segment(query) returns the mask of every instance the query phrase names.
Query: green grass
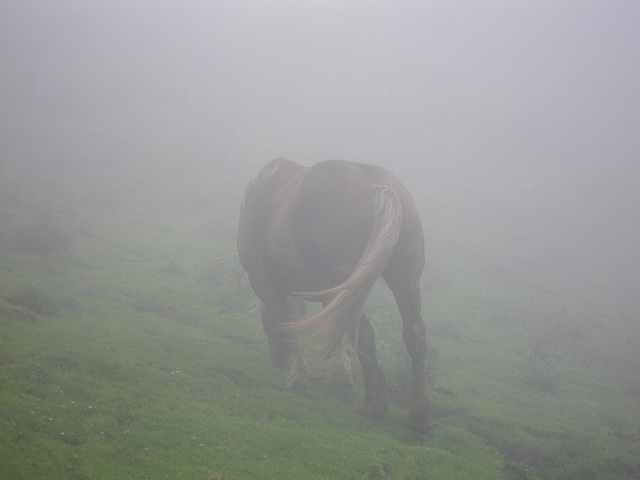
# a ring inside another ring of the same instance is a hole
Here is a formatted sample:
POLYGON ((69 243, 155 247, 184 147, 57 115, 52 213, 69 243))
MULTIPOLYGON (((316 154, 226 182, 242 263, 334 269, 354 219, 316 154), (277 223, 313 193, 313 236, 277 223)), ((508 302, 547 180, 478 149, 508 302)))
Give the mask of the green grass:
MULTIPOLYGON (((394 394, 394 405, 384 420, 372 421, 357 417, 352 410, 363 394, 360 376, 352 392, 335 392, 321 381, 325 368, 308 355, 313 377, 311 396, 303 399, 283 391, 283 373, 269 366, 267 344, 258 319, 248 313, 253 301, 233 253, 232 234, 219 226, 235 212, 235 202, 204 208, 173 200, 159 187, 129 188, 115 203, 77 202, 64 227, 72 236, 68 247, 59 251, 20 249, 15 235, 48 235, 47 230, 17 230, 8 223, 0 225, 0 478, 191 478, 214 479, 259 478, 353 479, 372 478, 411 479, 638 479, 640 459, 639 380, 637 374, 637 327, 624 316, 626 305, 608 311, 617 328, 605 327, 596 310, 585 308, 577 296, 532 294, 505 289, 501 275, 485 271, 485 258, 457 262, 461 250, 443 248, 432 265, 450 277, 429 276, 423 295, 430 347, 430 374, 437 419, 428 435, 418 435, 402 427, 408 360, 402 344, 399 321, 388 293, 381 287, 376 289, 367 309, 377 329, 380 359, 394 394)), ((36 214, 33 205, 9 192, 13 207, 5 210, 13 219, 31 219, 36 214)))
MULTIPOLYGON (((222 72, 226 66, 175 57, 194 50, 173 34, 144 54, 154 35, 142 42, 123 24, 125 35, 89 35, 107 44, 93 45, 58 38, 59 21, 38 18, 43 12, 29 5, 27 13, 11 7, 1 16, 3 40, 0 90, 0 479, 371 479, 640 480, 640 315, 637 205, 613 194, 615 161, 606 154, 612 183, 581 185, 581 171, 572 179, 548 165, 571 165, 571 156, 583 156, 579 147, 537 146, 519 151, 517 158, 492 158, 502 150, 476 148, 453 137, 400 148, 351 137, 343 145, 318 116, 294 131, 256 102, 254 77, 244 86, 241 71, 222 72), (403 158, 405 178, 425 219, 427 267, 423 280, 423 312, 429 336, 429 375, 437 419, 428 435, 417 435, 402 426, 409 364, 397 312, 385 288, 376 288, 366 309, 377 331, 378 353, 392 391, 393 405, 382 421, 359 419, 352 409, 364 394, 359 371, 352 391, 335 392, 321 381, 326 367, 307 354, 313 381, 309 398, 283 392, 284 374, 270 367, 267 343, 258 319, 249 313, 254 301, 234 253, 235 223, 241 191, 252 170, 271 156, 289 155, 305 163, 329 150, 337 155, 357 150, 360 156, 403 158), (523 189, 527 175, 539 169, 539 186, 523 189), (196 95, 193 104, 182 99, 192 76, 196 95), (38 92, 39 80, 54 81, 51 91, 38 92)), ((502 113, 495 94, 477 90, 472 93, 479 116, 518 117, 514 101, 502 113)), ((469 114, 466 97, 455 92, 460 104, 449 106, 469 114)), ((435 81, 429 91, 458 89, 435 81)), ((632 191, 633 175, 619 183, 632 191)), ((65 24, 84 20, 60 14, 65 24)))

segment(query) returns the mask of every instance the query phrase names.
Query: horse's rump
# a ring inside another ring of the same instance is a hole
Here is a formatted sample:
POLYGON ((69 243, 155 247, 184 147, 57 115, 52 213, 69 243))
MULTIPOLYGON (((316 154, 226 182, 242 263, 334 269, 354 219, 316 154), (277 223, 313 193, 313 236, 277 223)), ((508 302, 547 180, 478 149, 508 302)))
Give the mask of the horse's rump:
POLYGON ((402 222, 402 203, 391 185, 372 185, 370 203, 372 215, 372 226, 368 241, 356 265, 347 265, 343 268, 351 272, 346 281, 327 289, 310 292, 288 292, 292 295, 307 299, 331 298, 331 299, 321 311, 309 318, 285 324, 285 327, 294 331, 310 329, 311 333, 303 337, 304 342, 314 344, 324 344, 322 354, 326 359, 334 352, 344 336, 353 330, 357 345, 357 334, 359 322, 362 316, 366 300, 377 278, 381 275, 389 260, 398 239, 402 222))

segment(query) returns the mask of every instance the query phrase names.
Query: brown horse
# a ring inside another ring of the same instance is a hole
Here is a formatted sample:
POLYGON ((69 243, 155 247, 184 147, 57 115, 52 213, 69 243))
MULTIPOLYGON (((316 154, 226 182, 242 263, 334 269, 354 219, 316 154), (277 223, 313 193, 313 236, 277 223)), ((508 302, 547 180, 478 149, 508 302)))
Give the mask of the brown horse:
POLYGON ((261 321, 269 342, 272 365, 287 368, 287 388, 298 393, 307 393, 308 373, 298 346, 297 330, 308 332, 301 337, 310 342, 324 345, 324 357, 333 361, 330 377, 337 384, 352 384, 348 358, 343 345, 343 337, 348 333, 363 371, 365 390, 364 402, 355 409, 362 415, 375 418, 383 416, 389 408, 388 390, 383 373, 378 364, 373 328, 363 312, 366 300, 377 278, 382 276, 394 295, 403 323, 403 338, 412 361, 412 387, 407 425, 416 430, 425 432, 431 424, 431 405, 426 378, 426 335, 421 313, 419 281, 424 265, 424 241, 421 223, 413 200, 402 184, 387 171, 374 165, 341 161, 327 161, 307 168, 285 159, 275 159, 259 170, 246 187, 241 204, 237 242, 239 257, 254 291, 262 302, 261 321), (323 310, 304 320, 304 300, 322 302, 323 310))

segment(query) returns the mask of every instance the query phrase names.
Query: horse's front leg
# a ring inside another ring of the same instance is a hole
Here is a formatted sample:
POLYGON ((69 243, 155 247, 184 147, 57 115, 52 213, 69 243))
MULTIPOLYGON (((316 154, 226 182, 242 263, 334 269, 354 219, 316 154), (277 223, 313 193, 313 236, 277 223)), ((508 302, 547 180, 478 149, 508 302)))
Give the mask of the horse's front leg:
POLYGON ((270 299, 263 304, 261 315, 262 325, 268 339, 270 349, 271 363, 274 367, 287 369, 287 377, 285 388, 294 393, 304 395, 308 394, 308 384, 309 374, 293 334, 288 331, 281 325, 294 321, 304 315, 306 309, 302 300, 293 299, 282 294, 270 299))

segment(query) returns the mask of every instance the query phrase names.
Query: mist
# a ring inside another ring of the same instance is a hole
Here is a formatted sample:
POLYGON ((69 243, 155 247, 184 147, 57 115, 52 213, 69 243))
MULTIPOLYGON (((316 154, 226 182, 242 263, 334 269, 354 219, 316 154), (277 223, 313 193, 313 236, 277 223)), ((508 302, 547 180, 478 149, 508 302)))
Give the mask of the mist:
POLYGON ((640 451, 640 4, 635 0, 486 0, 298 0, 0 0, 0 452, 0 468, 13 478, 57 476, 232 478, 470 478, 637 479, 640 451), (420 437, 401 426, 412 376, 400 316, 389 290, 379 281, 367 299, 366 312, 376 332, 376 354, 387 379, 392 406, 384 420, 363 419, 352 412, 363 393, 362 372, 354 361, 354 389, 339 393, 320 381, 327 369, 303 346, 312 377, 310 396, 301 398, 283 390, 285 373, 269 365, 269 344, 252 309, 257 301, 236 254, 237 217, 243 189, 256 170, 277 156, 308 165, 334 158, 387 167, 408 189, 420 213, 425 236, 426 267, 421 280, 422 313, 427 333, 426 374, 436 413, 432 430, 420 437))
POLYGON ((195 196, 227 219, 230 239, 234 237, 236 200, 250 175, 269 159, 280 156, 308 165, 333 158, 379 164, 391 170, 410 189, 422 214, 427 240, 428 267, 424 282, 427 289, 457 281, 447 272, 452 262, 463 264, 480 257, 484 275, 504 275, 506 286, 524 294, 573 289, 577 278, 604 313, 608 302, 623 302, 637 323, 640 257, 640 135, 640 8, 635 1, 489 2, 313 2, 146 2, 4 1, 1 5, 0 26, 2 74, 0 168, 6 185, 20 175, 52 183, 62 171, 79 178, 78 190, 93 190, 93 181, 118 189, 127 184, 161 185, 165 190, 195 196))

